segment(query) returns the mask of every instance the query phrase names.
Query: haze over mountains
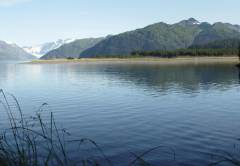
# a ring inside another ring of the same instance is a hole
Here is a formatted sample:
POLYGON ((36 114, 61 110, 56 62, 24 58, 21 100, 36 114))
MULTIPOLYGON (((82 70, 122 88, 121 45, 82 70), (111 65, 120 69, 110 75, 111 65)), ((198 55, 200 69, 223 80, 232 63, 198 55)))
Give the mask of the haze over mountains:
POLYGON ((173 50, 181 48, 188 48, 193 46, 196 47, 208 48, 212 46, 224 47, 228 44, 230 48, 231 44, 238 45, 238 39, 240 39, 240 25, 235 25, 228 23, 223 23, 219 22, 212 24, 205 22, 200 22, 193 18, 187 19, 174 24, 169 24, 162 22, 150 25, 143 28, 103 38, 91 38, 74 40, 76 39, 59 40, 55 42, 51 42, 36 46, 25 47, 22 49, 15 45, 8 44, 5 42, 0 42, 0 59, 14 59, 12 60, 35 58, 31 55, 34 55, 43 59, 55 59, 71 57, 76 58, 80 57, 83 58, 99 57, 104 56, 104 57, 122 55, 128 56, 134 51, 145 51, 168 50, 173 50))
POLYGON ((26 52, 21 48, 15 44, 9 43, 2 41, 0 41, 0 61, 11 60, 24 60, 22 61, 27 60, 31 60, 36 59, 36 57, 26 52))
POLYGON ((94 46, 98 43, 104 39, 105 38, 89 38, 85 39, 82 39, 76 40, 67 44, 65 44, 58 48, 51 51, 50 51, 40 58, 43 59, 47 60, 49 59, 53 59, 66 58, 70 57, 74 58, 78 58, 81 53, 85 50, 94 46))
POLYGON ((51 51, 60 47, 65 44, 71 43, 72 42, 77 39, 59 39, 59 40, 52 42, 50 42, 34 46, 29 46, 23 47, 24 50, 29 53, 37 57, 41 57, 51 51))

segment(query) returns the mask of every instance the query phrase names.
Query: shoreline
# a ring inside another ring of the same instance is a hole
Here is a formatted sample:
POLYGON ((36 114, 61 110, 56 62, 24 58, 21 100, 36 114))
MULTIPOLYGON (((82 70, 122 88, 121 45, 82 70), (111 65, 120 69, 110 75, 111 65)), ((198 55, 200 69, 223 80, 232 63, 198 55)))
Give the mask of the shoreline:
POLYGON ((87 63, 100 64, 209 64, 213 63, 226 64, 238 64, 239 62, 238 58, 237 56, 227 57, 212 57, 208 56, 206 57, 187 57, 167 58, 157 58, 153 57, 139 58, 90 58, 74 59, 70 60, 66 59, 43 60, 34 60, 30 62, 24 63, 27 64, 83 64, 87 63))

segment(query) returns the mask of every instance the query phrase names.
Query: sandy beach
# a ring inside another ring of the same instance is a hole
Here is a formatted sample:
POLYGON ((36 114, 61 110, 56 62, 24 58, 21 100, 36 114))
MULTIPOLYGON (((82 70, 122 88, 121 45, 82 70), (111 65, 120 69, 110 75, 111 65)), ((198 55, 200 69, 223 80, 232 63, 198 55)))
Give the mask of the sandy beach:
POLYGON ((238 57, 188 57, 168 58, 151 58, 147 57, 149 58, 89 58, 77 59, 69 60, 65 59, 45 60, 36 60, 29 62, 26 63, 29 64, 76 64, 87 63, 106 64, 160 64, 164 65, 164 64, 168 65, 173 64, 201 64, 222 63, 227 64, 225 63, 233 64, 237 64, 238 62, 238 57))

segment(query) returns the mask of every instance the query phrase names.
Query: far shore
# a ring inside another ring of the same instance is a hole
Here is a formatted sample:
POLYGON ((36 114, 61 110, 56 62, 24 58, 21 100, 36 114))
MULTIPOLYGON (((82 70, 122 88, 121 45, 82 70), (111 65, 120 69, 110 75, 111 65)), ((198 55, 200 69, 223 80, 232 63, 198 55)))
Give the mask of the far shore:
POLYGON ((209 57, 187 57, 167 58, 146 57, 136 58, 91 58, 71 59, 72 60, 64 59, 44 60, 34 60, 30 62, 27 62, 27 64, 82 64, 86 63, 107 64, 201 64, 222 63, 227 64, 225 63, 234 64, 238 64, 239 60, 237 56, 233 56, 229 57, 225 56, 226 57, 213 57, 207 56, 209 57))

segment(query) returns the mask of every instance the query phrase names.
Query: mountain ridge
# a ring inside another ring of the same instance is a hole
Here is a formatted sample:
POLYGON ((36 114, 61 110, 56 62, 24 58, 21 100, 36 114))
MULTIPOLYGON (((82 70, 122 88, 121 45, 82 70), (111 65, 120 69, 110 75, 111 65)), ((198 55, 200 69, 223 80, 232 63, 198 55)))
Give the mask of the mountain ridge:
POLYGON ((82 52, 87 49, 92 47, 104 39, 103 37, 101 38, 91 38, 79 39, 69 43, 65 44, 60 47, 49 52, 42 56, 40 59, 46 59, 44 60, 54 59, 67 58, 69 57, 74 58, 78 58, 81 53, 82 52))
POLYGON ((34 55, 40 58, 42 56, 51 51, 60 47, 65 44, 67 44, 76 40, 77 39, 70 38, 68 39, 59 39, 55 41, 51 42, 48 42, 41 44, 33 46, 27 46, 23 47, 24 50, 30 54, 34 55))
POLYGON ((112 36, 100 42, 93 47, 88 49, 79 55, 82 57, 87 57, 85 58, 100 56, 105 56, 124 55, 128 56, 132 51, 143 51, 166 50, 173 50, 183 48, 187 48, 193 45, 197 45, 206 44, 213 41, 218 40, 222 40, 230 38, 240 38, 240 25, 234 25, 229 23, 225 23, 219 22, 211 24, 206 22, 200 22, 193 18, 189 18, 191 19, 181 21, 177 23, 172 24, 168 24, 163 22, 156 23, 142 28, 112 36))
POLYGON ((36 59, 36 57, 26 52, 20 47, 13 43, 6 42, 4 41, 0 41, 0 60, 30 60, 36 59))

